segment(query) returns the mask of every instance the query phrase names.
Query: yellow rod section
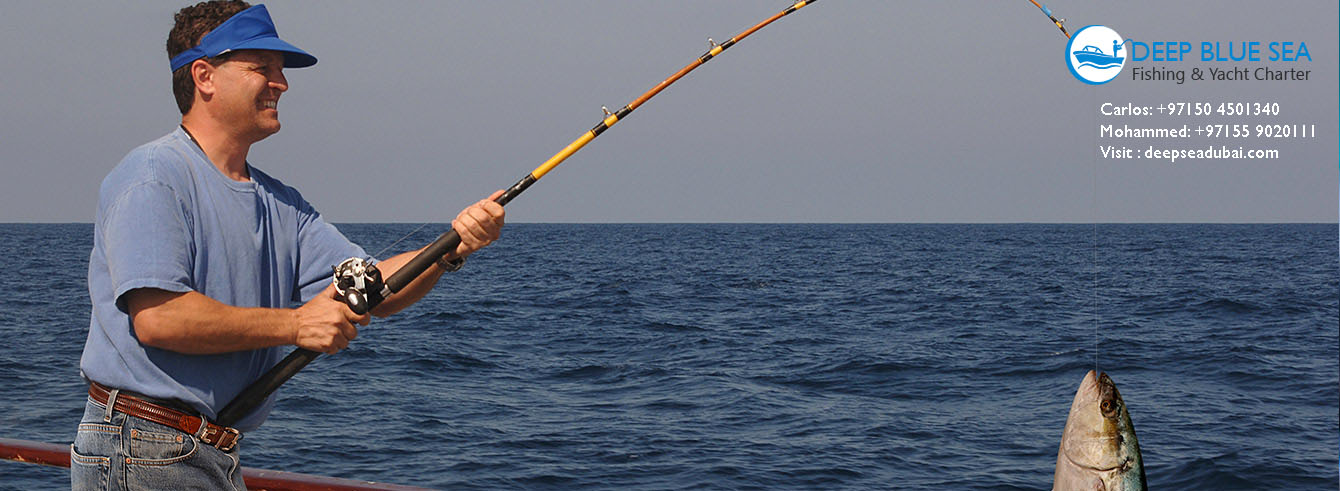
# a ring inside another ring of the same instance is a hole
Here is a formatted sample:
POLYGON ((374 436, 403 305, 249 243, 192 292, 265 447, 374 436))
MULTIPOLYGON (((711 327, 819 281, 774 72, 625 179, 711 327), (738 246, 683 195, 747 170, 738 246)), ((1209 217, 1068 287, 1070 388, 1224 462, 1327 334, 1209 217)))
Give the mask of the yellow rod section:
MULTIPOLYGON (((583 134, 532 171, 530 175, 534 180, 538 180, 588 143, 606 129, 616 123, 623 117, 702 64, 721 53, 735 43, 776 20, 818 0, 799 0, 791 6, 748 29, 720 45, 715 45, 706 53, 640 96, 617 113, 608 115, 599 125, 583 134)), ((508 200, 512 197, 509 192, 508 200)))

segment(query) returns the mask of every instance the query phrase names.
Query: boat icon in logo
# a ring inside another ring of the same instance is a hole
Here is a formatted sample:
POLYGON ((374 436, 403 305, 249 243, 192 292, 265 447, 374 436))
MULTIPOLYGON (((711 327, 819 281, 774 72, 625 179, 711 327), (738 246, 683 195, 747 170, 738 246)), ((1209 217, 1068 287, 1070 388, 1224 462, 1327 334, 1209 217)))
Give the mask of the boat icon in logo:
POLYGON ((1077 31, 1071 38, 1066 47, 1065 56, 1068 68, 1076 78, 1088 84, 1103 84, 1117 77, 1125 63, 1126 57, 1123 51, 1125 40, 1113 30, 1105 26, 1091 25, 1077 31), (1110 45, 1110 54, 1104 49, 1110 45))
POLYGON ((1114 42, 1112 56, 1106 55, 1100 48, 1090 45, 1081 50, 1073 51, 1072 54, 1079 62, 1079 66, 1090 67, 1105 69, 1115 67, 1120 67, 1125 61, 1124 57, 1114 56, 1120 51, 1122 47, 1120 42, 1114 42))

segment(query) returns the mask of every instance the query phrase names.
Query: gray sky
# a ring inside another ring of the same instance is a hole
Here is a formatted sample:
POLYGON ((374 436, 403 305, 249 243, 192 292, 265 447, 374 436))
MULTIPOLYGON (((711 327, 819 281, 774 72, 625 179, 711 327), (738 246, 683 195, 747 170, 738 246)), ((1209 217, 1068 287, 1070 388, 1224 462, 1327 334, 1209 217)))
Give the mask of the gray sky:
MULTIPOLYGON (((1337 1, 1055 1, 1049 5, 1073 29, 1100 23, 1138 41, 1306 42, 1312 63, 1217 62, 1129 63, 1119 78, 1104 86, 1088 86, 1073 79, 1063 62, 1066 39, 1027 0, 930 1, 823 0, 760 31, 668 89, 582 150, 509 206, 509 222, 1205 222, 1326 221, 1337 220, 1337 1), (1098 140, 1098 125, 1177 126, 1184 124, 1316 123, 1316 139, 1171 142, 1098 140), (1165 102, 1278 102, 1280 117, 1184 119, 1100 117, 1102 102, 1154 105, 1165 102), (1181 69, 1242 66, 1310 69, 1306 82, 1143 82, 1130 80, 1130 67, 1150 64, 1181 69), (1221 144, 1280 150, 1279 160, 1106 161, 1098 156, 1098 144, 1195 148, 1221 144)), ((250 162, 297 188, 333 222, 447 222, 461 207, 513 182, 599 121, 602 104, 616 110, 707 50, 707 37, 722 41, 791 4, 789 0, 364 2, 267 1, 282 37, 320 58, 318 66, 286 71, 291 88, 279 104, 283 131, 253 147, 250 162)), ((0 221, 92 221, 99 181, 131 148, 169 132, 178 121, 163 44, 174 12, 186 2, 41 2, 21 0, 0 5, 0 154, 8 178, 0 181, 0 221)))

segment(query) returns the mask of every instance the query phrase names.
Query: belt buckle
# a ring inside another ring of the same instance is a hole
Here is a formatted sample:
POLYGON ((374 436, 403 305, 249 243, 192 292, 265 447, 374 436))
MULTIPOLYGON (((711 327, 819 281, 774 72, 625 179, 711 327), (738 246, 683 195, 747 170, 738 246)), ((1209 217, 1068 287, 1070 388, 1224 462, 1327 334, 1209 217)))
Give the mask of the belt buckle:
MULTIPOLYGON (((228 452, 232 451, 241 438, 241 435, 239 431, 230 427, 224 427, 224 431, 232 435, 231 436, 226 445, 216 445, 216 448, 224 452, 228 452)), ((219 444, 223 444, 223 439, 221 439, 219 444)))
POLYGON ((231 451, 241 439, 241 435, 239 431, 233 428, 210 424, 206 420, 200 439, 206 443, 222 451, 227 452, 231 451))

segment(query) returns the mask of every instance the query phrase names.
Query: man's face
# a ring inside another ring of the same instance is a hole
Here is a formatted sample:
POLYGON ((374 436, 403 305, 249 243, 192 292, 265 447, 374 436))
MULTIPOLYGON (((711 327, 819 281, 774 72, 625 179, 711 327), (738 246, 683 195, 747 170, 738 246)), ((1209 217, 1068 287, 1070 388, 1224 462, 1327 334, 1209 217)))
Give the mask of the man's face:
POLYGON ((273 51, 253 50, 242 50, 233 54, 224 62, 217 66, 215 72, 217 117, 228 126, 230 130, 255 142, 279 131, 280 127, 277 108, 279 97, 289 88, 282 72, 284 60, 281 54, 273 51))

